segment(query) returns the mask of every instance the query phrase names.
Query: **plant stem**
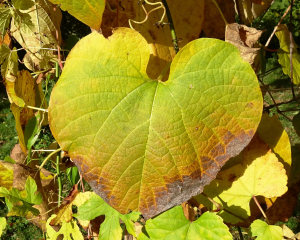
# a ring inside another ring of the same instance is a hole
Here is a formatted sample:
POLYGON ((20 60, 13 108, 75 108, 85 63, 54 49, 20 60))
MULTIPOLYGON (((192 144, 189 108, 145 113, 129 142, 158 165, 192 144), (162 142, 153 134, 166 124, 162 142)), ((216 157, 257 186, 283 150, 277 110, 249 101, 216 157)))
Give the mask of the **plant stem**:
POLYGON ((239 234, 241 240, 244 240, 242 232, 240 227, 238 225, 237 227, 239 234))
POLYGON ((62 191, 62 185, 60 173, 60 165, 59 167, 60 161, 60 152, 58 152, 56 159, 56 171, 57 175, 58 189, 58 206, 60 206, 62 199, 61 201, 62 191))
POLYGON ((26 105, 25 107, 36 110, 46 112, 48 112, 48 110, 46 109, 39 108, 31 106, 26 105))
MULTIPOLYGON (((265 45, 266 48, 269 44, 279 25, 280 25, 283 19, 284 19, 288 12, 291 7, 291 4, 286 10, 282 17, 275 28, 274 29, 267 42, 265 45)), ((293 0, 292 3, 295 1, 296 0, 293 0)))
POLYGON ((228 25, 228 23, 225 18, 220 8, 219 7, 219 6, 215 0, 212 0, 213 4, 214 3, 218 10, 226 26, 228 25))
POLYGON ((267 217, 265 213, 261 207, 258 201, 254 195, 251 197, 253 198, 255 202, 262 214, 265 218, 267 223, 269 224, 267 217))
POLYGON ((170 24, 170 28, 171 32, 172 40, 174 47, 174 48, 176 55, 179 51, 178 41, 175 30, 171 14, 166 0, 162 0, 162 2, 166 10, 166 13, 168 21, 170 24))

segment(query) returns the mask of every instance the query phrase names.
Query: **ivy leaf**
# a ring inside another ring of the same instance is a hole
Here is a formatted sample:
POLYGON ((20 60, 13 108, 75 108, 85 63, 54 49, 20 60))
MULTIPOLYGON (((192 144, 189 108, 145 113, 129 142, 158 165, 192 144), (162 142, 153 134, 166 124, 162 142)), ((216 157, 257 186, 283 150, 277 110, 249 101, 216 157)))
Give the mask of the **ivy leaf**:
POLYGON ((12 2, 15 8, 19 10, 26 10, 34 6, 34 2, 31 0, 12 0, 12 2))
POLYGON ((9 26, 10 21, 12 16, 11 13, 11 8, 8 8, 1 4, 0 7, 0 40, 4 40, 3 39, 6 33, 6 30, 9 26))
POLYGON ((49 240, 57 240, 57 238, 60 234, 64 235, 64 240, 70 240, 74 239, 79 240, 84 240, 84 239, 76 222, 74 219, 67 223, 65 222, 63 222, 61 227, 59 231, 57 232, 51 227, 50 223, 56 216, 54 213, 47 221, 46 225, 47 233, 46 239, 49 240), (70 237, 72 236, 73 238, 70 237))
POLYGON ((277 226, 268 225, 267 223, 261 220, 255 220, 250 226, 250 232, 253 237, 257 236, 256 240, 266 240, 264 239, 273 240, 279 240, 283 239, 283 231, 281 227, 277 226))
POLYGON ((49 0, 53 3, 56 4, 60 4, 60 8, 64 11, 67 11, 72 15, 90 27, 98 31, 100 27, 102 20, 102 16, 105 6, 106 1, 104 0, 79 0, 75 1, 71 0, 49 0))
MULTIPOLYGON (((232 235, 231 235, 227 226, 223 222, 221 218, 215 214, 210 212, 206 212, 200 216, 197 220, 192 222, 186 219, 181 206, 177 206, 152 219, 146 221, 145 229, 149 236, 151 240, 163 240, 172 239, 183 240, 187 239, 202 240, 226 240, 232 239, 232 235)), ((138 240, 147 239, 145 234, 140 234, 138 240)))
POLYGON ((108 39, 97 33, 92 33, 78 42, 69 55, 62 75, 52 92, 49 107, 49 122, 53 135, 59 144, 70 156, 94 191, 113 207, 123 214, 133 211, 140 211, 146 219, 185 201, 201 192, 204 186, 214 179, 221 166, 231 157, 236 156, 248 143, 252 137, 260 120, 262 109, 262 97, 255 74, 248 63, 241 59, 238 49, 231 44, 214 39, 200 39, 187 44, 176 56, 171 65, 169 81, 165 82, 148 78, 146 72, 149 55, 148 44, 140 34, 130 29, 120 28, 108 39))
POLYGON ((26 216, 26 215, 29 211, 33 213, 35 216, 39 215, 39 210, 33 207, 33 205, 39 205, 42 201, 42 197, 41 193, 39 193, 35 194, 37 190, 37 186, 34 180, 30 177, 28 177, 28 178, 25 185, 25 190, 21 192, 17 189, 12 187, 11 191, 3 187, 0 187, 0 195, 1 197, 5 197, 12 206, 7 216, 26 216))
POLYGON ((2 234, 4 229, 6 228, 7 222, 5 217, 0 217, 0 238, 2 234))
MULTIPOLYGON (((280 24, 282 25, 279 25, 277 30, 275 33, 280 43, 280 48, 277 52, 279 58, 278 60, 282 67, 283 72, 287 75, 291 77, 290 64, 290 33, 287 26, 284 24, 280 24)), ((295 40, 292 40, 294 46, 292 55, 293 73, 293 82, 296 84, 300 84, 300 55, 297 50, 298 47, 294 41, 295 40)))
MULTIPOLYGON (((215 180, 209 185, 204 188, 204 193, 218 203, 231 212, 240 217, 239 218, 223 210, 218 213, 224 220, 226 222, 235 224, 250 216, 250 210, 249 203, 253 195, 254 196, 263 196, 269 198, 281 196, 287 191, 287 176, 284 168, 275 155, 265 143, 255 136, 249 145, 244 149, 243 156, 243 162, 239 164, 220 172, 215 180)), ((210 209, 216 208, 202 195, 195 196, 195 198, 210 209)))
POLYGON ((120 218, 125 224, 127 231, 132 235, 136 237, 133 221, 137 221, 141 213, 136 212, 132 212, 128 214, 124 215, 121 214, 117 211, 111 207, 100 197, 94 193, 92 193, 91 198, 78 208, 78 214, 73 215, 80 220, 91 220, 101 215, 105 215, 105 220, 101 225, 99 235, 99 239, 103 240, 108 239, 106 240, 113 239, 121 239, 122 235, 122 229, 119 223, 120 218))

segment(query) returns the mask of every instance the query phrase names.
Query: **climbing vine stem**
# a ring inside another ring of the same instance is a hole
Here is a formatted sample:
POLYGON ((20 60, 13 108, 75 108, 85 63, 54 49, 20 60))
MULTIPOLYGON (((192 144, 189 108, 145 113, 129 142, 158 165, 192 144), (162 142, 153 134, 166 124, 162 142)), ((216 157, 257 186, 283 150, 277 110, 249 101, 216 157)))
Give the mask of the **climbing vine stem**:
POLYGON ((166 0, 162 0, 162 2, 166 10, 166 13, 168 20, 171 32, 172 40, 176 55, 179 51, 178 40, 176 34, 175 29, 172 18, 168 5, 166 0))

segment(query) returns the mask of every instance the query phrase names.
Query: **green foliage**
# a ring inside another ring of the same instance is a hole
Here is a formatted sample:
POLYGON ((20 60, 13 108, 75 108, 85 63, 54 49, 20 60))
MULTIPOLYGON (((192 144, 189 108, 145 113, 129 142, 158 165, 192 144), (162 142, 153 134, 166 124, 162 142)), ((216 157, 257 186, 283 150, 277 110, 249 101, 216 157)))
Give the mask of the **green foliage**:
POLYGON ((137 238, 140 240, 148 239, 159 240, 175 239, 182 240, 187 239, 204 240, 227 240, 232 239, 232 235, 231 235, 227 226, 222 222, 222 218, 213 213, 207 212, 201 215, 202 216, 193 222, 187 220, 180 205, 169 210, 155 218, 147 221, 145 226, 146 230, 149 235, 149 238, 142 234, 137 238))
POLYGON ((272 240, 281 240, 283 237, 282 227, 269 225, 265 222, 261 220, 256 220, 251 224, 250 228, 250 232, 253 237, 256 236, 257 236, 256 240, 267 240, 265 239, 272 240))
POLYGON ((81 220, 90 220, 94 219, 99 216, 105 215, 105 219, 101 226, 102 226, 99 233, 99 239, 103 240, 116 239, 121 239, 122 235, 122 230, 119 223, 120 219, 125 223, 126 228, 128 232, 134 236, 136 236, 133 223, 137 221, 141 213, 136 212, 132 212, 128 214, 123 215, 111 207, 100 197, 94 193, 89 197, 91 198, 78 208, 78 213, 73 215, 81 220))

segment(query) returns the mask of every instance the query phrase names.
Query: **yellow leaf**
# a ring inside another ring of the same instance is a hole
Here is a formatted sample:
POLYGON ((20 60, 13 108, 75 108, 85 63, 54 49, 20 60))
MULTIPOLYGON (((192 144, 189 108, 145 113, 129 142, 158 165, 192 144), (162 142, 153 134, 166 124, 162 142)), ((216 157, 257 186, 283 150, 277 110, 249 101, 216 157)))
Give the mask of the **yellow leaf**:
MULTIPOLYGON (((277 53, 279 58, 278 60, 282 67, 283 72, 287 75, 291 77, 290 64, 290 37, 289 35, 290 33, 287 26, 284 24, 280 24, 282 25, 279 25, 278 29, 275 34, 279 40, 280 44, 280 48, 277 53)), ((292 56, 293 76, 293 82, 296 84, 300 84, 300 55, 297 50, 298 46, 296 44, 292 38, 292 41, 294 46, 292 56)))
POLYGON ((274 114, 271 118, 267 113, 262 114, 262 118, 257 130, 260 139, 266 143, 276 155, 279 161, 283 164, 286 171, 286 173, 289 177, 290 168, 292 163, 291 150, 291 146, 288 135, 279 120, 278 116, 274 114))
MULTIPOLYGON (((244 219, 250 216, 250 210, 249 203, 253 196, 263 196, 269 198, 281 196, 287 191, 287 176, 284 168, 275 155, 268 146, 255 135, 250 144, 244 149, 243 156, 243 162, 239 164, 218 173, 217 178, 204 188, 204 193, 218 203, 231 212, 244 219)), ((220 211, 218 214, 223 218, 225 222, 235 224, 242 221, 244 221, 225 211, 220 211)), ((215 208, 211 203, 201 195, 194 197, 200 202, 210 209, 215 208)))

